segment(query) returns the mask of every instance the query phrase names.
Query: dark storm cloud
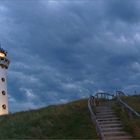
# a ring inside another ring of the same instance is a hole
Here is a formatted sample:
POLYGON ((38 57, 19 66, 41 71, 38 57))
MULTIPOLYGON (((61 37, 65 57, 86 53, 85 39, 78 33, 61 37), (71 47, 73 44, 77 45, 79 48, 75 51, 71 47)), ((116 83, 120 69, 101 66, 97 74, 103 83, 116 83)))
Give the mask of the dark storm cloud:
POLYGON ((8 73, 8 86, 11 111, 16 111, 25 109, 36 108, 56 103, 62 103, 79 98, 83 98, 100 90, 112 92, 116 90, 123 90, 129 92, 136 90, 139 90, 140 66, 140 59, 139 54, 140 50, 139 46, 140 42, 139 10, 140 4, 138 1, 97 1, 64 1, 66 0, 58 1, 50 0, 46 1, 42 0, 34 1, 9 1, 0 1, 0 29, 1 27, 0 35, 1 41, 4 47, 8 50, 11 63, 8 73))
POLYGON ((139 7, 139 1, 135 0, 134 1, 128 0, 122 0, 124 1, 120 0, 115 1, 110 0, 107 6, 107 11, 111 18, 117 20, 119 19, 127 22, 138 22, 139 20, 140 15, 139 12, 140 12, 139 7))

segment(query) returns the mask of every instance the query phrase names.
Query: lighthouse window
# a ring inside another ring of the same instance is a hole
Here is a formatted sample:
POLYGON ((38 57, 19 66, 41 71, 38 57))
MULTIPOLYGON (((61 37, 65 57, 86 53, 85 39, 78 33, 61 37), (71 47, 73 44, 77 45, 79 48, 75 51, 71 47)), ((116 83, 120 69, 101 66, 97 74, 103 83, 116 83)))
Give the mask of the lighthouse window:
POLYGON ((5 82, 5 78, 1 78, 2 82, 5 82))
POLYGON ((2 95, 5 95, 7 93, 4 91, 2 91, 2 95))
POLYGON ((6 105, 4 103, 2 106, 3 109, 6 109, 6 105))

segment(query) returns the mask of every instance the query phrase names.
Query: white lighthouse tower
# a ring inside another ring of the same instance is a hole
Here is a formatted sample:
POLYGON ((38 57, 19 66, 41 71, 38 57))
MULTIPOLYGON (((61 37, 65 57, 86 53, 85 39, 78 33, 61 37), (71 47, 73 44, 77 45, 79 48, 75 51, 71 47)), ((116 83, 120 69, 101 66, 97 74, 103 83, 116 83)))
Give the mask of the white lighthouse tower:
POLYGON ((0 115, 3 115, 8 114, 8 101, 7 88, 6 73, 7 70, 10 62, 7 57, 7 51, 5 51, 5 50, 1 48, 1 45, 0 48, 0 115))

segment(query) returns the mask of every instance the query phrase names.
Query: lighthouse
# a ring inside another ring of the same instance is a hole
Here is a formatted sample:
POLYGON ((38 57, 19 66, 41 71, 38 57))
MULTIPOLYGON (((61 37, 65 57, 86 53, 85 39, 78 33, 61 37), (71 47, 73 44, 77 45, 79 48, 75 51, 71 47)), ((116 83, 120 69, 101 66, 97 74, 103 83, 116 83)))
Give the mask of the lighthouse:
POLYGON ((8 114, 8 101, 7 86, 7 82, 6 73, 10 62, 7 57, 7 51, 5 51, 0 45, 0 115, 3 115, 8 114))

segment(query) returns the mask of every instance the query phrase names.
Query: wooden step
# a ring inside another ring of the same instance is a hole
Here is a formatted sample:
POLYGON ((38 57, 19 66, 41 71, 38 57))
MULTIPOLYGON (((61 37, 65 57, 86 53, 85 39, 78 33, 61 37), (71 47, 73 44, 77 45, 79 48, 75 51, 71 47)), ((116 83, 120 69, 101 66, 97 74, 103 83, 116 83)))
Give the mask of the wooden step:
POLYGON ((99 126, 101 130, 101 132, 105 139, 103 140, 125 140, 132 139, 132 135, 131 137, 127 132, 123 131, 123 127, 121 122, 119 118, 116 115, 114 111, 111 107, 110 105, 106 105, 102 106, 98 106, 96 109, 96 115, 99 126))
POLYGON ((104 128, 102 127, 106 128, 104 127, 110 127, 110 128, 118 126, 116 127, 121 126, 123 125, 120 123, 118 124, 100 124, 100 127, 104 128))
POLYGON ((98 110, 112 110, 112 108, 95 108, 98 110))
POLYGON ((103 119, 107 118, 111 118, 109 119, 116 117, 116 115, 107 115, 105 116, 97 116, 97 119, 100 119, 105 118, 103 119))
POLYGON ((99 124, 108 124, 117 123, 121 123, 121 121, 102 121, 104 122, 99 122, 99 124))
POLYGON ((97 110, 96 108, 96 112, 101 113, 102 112, 106 113, 113 112, 112 110, 104 110, 106 111, 102 110, 97 110))
POLYGON ((115 131, 117 132, 113 131, 115 132, 103 132, 102 134, 106 136, 108 135, 109 137, 109 135, 114 136, 125 136, 129 134, 123 131, 115 131))
POLYGON ((100 105, 102 106, 97 106, 97 108, 111 108, 111 106, 109 105, 100 105))
POLYGON ((96 110, 96 113, 103 113, 107 114, 108 113, 112 113, 114 111, 109 110, 111 111, 107 110, 109 111, 104 111, 96 110))
POLYGON ((114 111, 109 110, 111 111, 102 111, 96 110, 96 113, 99 114, 103 114, 114 113, 114 111))
POLYGON ((95 114, 100 115, 114 114, 115 116, 115 113, 113 112, 105 113, 107 112, 98 112, 95 114))
POLYGON ((95 108, 98 110, 112 110, 114 109, 110 108, 106 107, 108 108, 95 108))
POLYGON ((107 132, 105 131, 109 132, 116 131, 123 130, 123 127, 122 127, 118 126, 120 127, 108 128, 101 128, 102 133, 103 132, 107 132))
POLYGON ((131 136, 127 135, 125 136, 116 136, 118 137, 115 136, 105 137, 105 140, 128 140, 134 138, 131 136))
POLYGON ((111 118, 102 118, 98 119, 97 117, 97 121, 110 121, 117 120, 121 120, 119 118, 115 117, 111 118))
POLYGON ((99 108, 101 107, 96 107, 97 110, 112 110, 112 108, 106 107, 102 108, 104 107, 99 108))
POLYGON ((96 114, 96 116, 116 116, 116 114, 96 114))

